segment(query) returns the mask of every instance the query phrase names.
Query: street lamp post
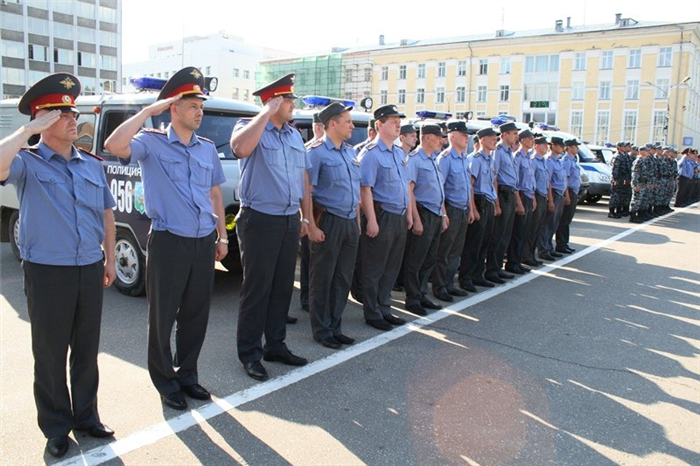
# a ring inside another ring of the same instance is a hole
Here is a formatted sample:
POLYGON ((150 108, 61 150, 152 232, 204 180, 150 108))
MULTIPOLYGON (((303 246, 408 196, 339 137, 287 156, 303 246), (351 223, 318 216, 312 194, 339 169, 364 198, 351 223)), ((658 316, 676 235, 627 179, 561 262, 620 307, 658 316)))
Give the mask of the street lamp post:
POLYGON ((690 76, 686 76, 682 81, 670 87, 666 90, 654 84, 649 81, 645 81, 645 83, 651 85, 665 94, 666 102, 666 107, 665 122, 663 130, 663 144, 666 145, 667 143, 669 130, 670 118, 670 100, 671 92, 675 89, 688 82, 691 78, 690 76))

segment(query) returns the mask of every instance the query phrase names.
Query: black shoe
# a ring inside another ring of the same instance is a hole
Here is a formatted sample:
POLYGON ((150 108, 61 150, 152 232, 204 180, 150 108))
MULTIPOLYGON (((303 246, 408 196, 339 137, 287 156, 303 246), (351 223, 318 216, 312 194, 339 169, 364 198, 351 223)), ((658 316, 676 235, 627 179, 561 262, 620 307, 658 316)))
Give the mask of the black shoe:
POLYGON ((67 436, 59 436, 48 439, 46 446, 46 451, 52 456, 56 458, 63 457, 67 452, 69 448, 69 441, 67 436))
POLYGON ((548 261, 554 261, 556 260, 555 257, 554 257, 548 253, 544 254, 540 254, 539 257, 540 259, 548 261))
POLYGON ((469 295, 470 294, 466 291, 461 290, 456 288, 448 288, 446 292, 452 296, 461 297, 465 297, 469 295))
POLYGON ((428 309, 437 310, 441 310, 442 306, 425 297, 423 297, 420 301, 420 305, 425 308, 428 309))
POLYGON ((563 257, 563 254, 559 253, 555 251, 552 251, 550 254, 551 256, 555 258, 559 258, 563 257))
POLYGON ((607 217, 610 218, 618 219, 622 217, 622 215, 616 212, 614 208, 611 208, 607 217))
POLYGON ((537 267, 541 265, 543 265, 538 261, 536 261, 531 259, 527 259, 522 261, 522 264, 527 265, 531 267, 537 267))
POLYGON ((363 303, 363 296, 359 295, 360 294, 351 293, 352 298, 356 301, 361 304, 363 303))
POLYGON ((484 275, 485 280, 487 280, 490 282, 497 284, 504 284, 505 282, 504 280, 499 277, 497 272, 489 272, 484 275))
POLYGON ((463 280, 465 281, 460 281, 459 286, 459 287, 468 292, 476 293, 478 291, 474 284, 471 280, 463 280))
POLYGON ((248 376, 256 380, 261 381, 265 381, 269 379, 269 375, 263 365, 258 361, 252 361, 254 362, 243 363, 244 368, 248 376))
POLYGON ((278 362, 282 363, 286 365, 295 366, 303 366, 307 364, 308 360, 304 358, 297 356, 293 354, 288 350, 280 353, 276 353, 264 352, 263 356, 263 360, 270 362, 278 362))
POLYGON ((379 330, 385 331, 390 330, 393 328, 390 324, 383 319, 379 320, 371 319, 373 320, 366 320, 366 323, 371 326, 379 330))
POLYGON ((351 338, 342 334, 333 335, 335 339, 342 344, 346 345, 350 345, 354 343, 356 339, 351 338))
POLYGON ((566 248, 567 250, 570 254, 575 252, 576 251, 575 249, 568 246, 566 248))
POLYGON ((473 284, 477 286, 488 288, 493 288, 495 285, 491 283, 481 276, 480 278, 472 280, 473 284))
POLYGON ((512 265, 505 265, 504 269, 508 272, 512 273, 513 274, 522 275, 524 272, 521 271, 519 267, 520 266, 512 265))
POLYGON ((295 317, 291 316, 287 316, 286 319, 286 323, 289 324, 293 324, 297 323, 298 319, 295 317))
POLYGON ((181 391, 190 397, 195 399, 202 400, 207 400, 211 399, 211 395, 205 388, 198 384, 194 384, 192 385, 182 386, 181 391))
POLYGON ((510 279, 514 278, 514 275, 499 270, 497 274, 499 278, 504 279, 510 279))
POLYGON ((531 272, 531 269, 523 266, 522 265, 518 265, 518 270, 521 274, 525 274, 531 272))
POLYGON ((446 290, 442 290, 440 291, 433 291, 433 295, 438 299, 442 301, 449 302, 453 302, 454 300, 453 296, 451 296, 446 290))
POLYGON ((427 311, 424 307, 417 303, 412 303, 414 304, 409 304, 405 305, 405 309, 410 312, 416 315, 421 316, 425 316, 427 315, 427 311))
POLYGON ((392 325, 399 326, 406 324, 406 320, 397 317, 391 314, 388 314, 383 317, 384 321, 392 325))
POLYGON ((178 410, 185 410, 188 406, 183 394, 181 391, 177 391, 170 394, 166 396, 161 396, 163 403, 167 406, 173 409, 178 410))
POLYGON ((329 337, 319 341, 319 343, 323 346, 327 348, 336 350, 342 348, 342 344, 335 338, 333 337, 329 337))
POLYGON ((400 292, 404 291, 404 287, 401 285, 396 285, 396 284, 392 287, 392 291, 400 292))
POLYGON ((96 438, 105 438, 113 436, 115 432, 107 426, 101 423, 97 423, 87 428, 82 429, 76 429, 74 430, 82 431, 86 432, 89 436, 96 438))
POLYGON ((560 254, 567 254, 567 255, 571 253, 568 249, 559 247, 555 249, 555 253, 556 252, 560 254))

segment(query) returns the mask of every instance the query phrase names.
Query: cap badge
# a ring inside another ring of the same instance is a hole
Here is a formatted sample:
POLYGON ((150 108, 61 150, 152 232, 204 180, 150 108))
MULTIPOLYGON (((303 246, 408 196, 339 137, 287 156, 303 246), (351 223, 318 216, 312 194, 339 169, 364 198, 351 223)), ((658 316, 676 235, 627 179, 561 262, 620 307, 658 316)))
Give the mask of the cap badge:
POLYGON ((60 81, 60 85, 61 83, 66 89, 70 89, 75 86, 75 83, 68 77, 67 77, 63 79, 65 80, 60 81))
POLYGON ((201 92, 201 89, 199 85, 194 85, 193 88, 194 91, 201 92))
POLYGON ((63 95, 62 98, 62 102, 65 103, 72 103, 71 98, 69 95, 63 95))
POLYGON ((191 75, 195 77, 195 79, 200 79, 202 75, 201 74, 197 69, 193 69, 190 73, 191 75))

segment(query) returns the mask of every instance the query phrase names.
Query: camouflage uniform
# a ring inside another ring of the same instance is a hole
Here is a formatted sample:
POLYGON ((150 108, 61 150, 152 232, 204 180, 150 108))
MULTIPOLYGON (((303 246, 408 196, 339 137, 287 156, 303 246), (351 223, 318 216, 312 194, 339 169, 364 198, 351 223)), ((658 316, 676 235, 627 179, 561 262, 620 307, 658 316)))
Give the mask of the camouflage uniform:
POLYGON ((640 156, 634 162, 632 166, 632 176, 631 180, 632 192, 632 197, 630 207, 630 222, 637 223, 641 223, 652 218, 650 211, 653 192, 652 186, 653 186, 655 174, 655 164, 652 157, 648 155, 640 156))
POLYGON ((633 159, 631 155, 624 151, 618 151, 613 158, 611 162, 612 167, 611 194, 609 205, 610 212, 608 216, 612 218, 618 218, 629 213, 629 206, 632 196, 632 191, 631 184, 633 159))

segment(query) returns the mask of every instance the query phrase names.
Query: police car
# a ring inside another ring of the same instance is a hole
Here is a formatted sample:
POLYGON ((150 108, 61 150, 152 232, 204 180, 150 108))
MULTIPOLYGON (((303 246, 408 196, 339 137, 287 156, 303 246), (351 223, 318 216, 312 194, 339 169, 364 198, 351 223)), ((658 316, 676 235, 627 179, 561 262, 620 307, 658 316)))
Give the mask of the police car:
MULTIPOLYGON (((114 284, 120 292, 133 296, 142 295, 145 291, 145 262, 147 237, 151 222, 145 214, 145 210, 140 167, 135 163, 121 165, 117 157, 104 150, 104 141, 120 124, 156 100, 157 94, 148 90, 158 91, 167 81, 153 78, 132 78, 132 84, 144 92, 129 94, 112 94, 96 96, 81 96, 76 99, 76 105, 81 114, 78 120, 78 138, 74 144, 103 158, 106 177, 117 205, 114 209, 116 225, 116 249, 117 277, 114 284)), ((239 209, 238 185, 239 181, 239 164, 232 153, 229 142, 234 125, 241 118, 251 118, 259 113, 260 108, 250 103, 212 97, 204 102, 204 117, 197 134, 213 141, 217 148, 227 181, 221 186, 230 241, 230 251, 222 263, 228 269, 239 267, 239 257, 235 235, 235 216, 239 209)), ((15 255, 19 258, 18 201, 14 187, 0 187, 0 210, 2 217, 0 241, 10 242, 15 255)), ((17 108, 19 99, 9 99, 0 102, 0 138, 7 136, 26 123, 28 117, 19 113, 17 108)), ((169 111, 147 120, 146 127, 165 128, 170 122, 169 111)), ((30 145, 36 142, 29 140, 30 145)))
MULTIPOLYGON (((314 95, 301 97, 306 107, 302 109, 296 109, 293 113, 292 125, 297 128, 300 132, 305 143, 314 138, 313 129, 313 115, 332 102, 339 102, 346 106, 357 107, 354 101, 314 95)), ((353 109, 350 113, 353 121, 354 128, 351 138, 345 142, 353 146, 367 139, 369 122, 372 118, 372 114, 367 112, 371 108, 372 104, 371 99, 363 99, 361 105, 366 111, 361 111, 353 109)))

